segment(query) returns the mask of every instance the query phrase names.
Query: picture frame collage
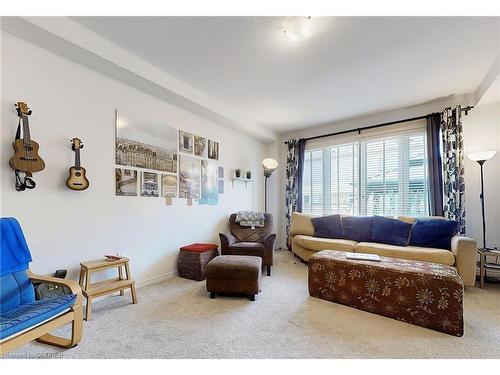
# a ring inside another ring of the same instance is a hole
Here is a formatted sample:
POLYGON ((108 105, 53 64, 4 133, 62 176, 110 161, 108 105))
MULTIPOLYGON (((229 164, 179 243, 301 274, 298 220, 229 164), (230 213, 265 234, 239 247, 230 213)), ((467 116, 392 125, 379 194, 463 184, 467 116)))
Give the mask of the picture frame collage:
POLYGON ((115 195, 122 196, 160 197, 167 199, 166 204, 172 204, 172 198, 186 198, 191 205, 193 200, 197 200, 199 204, 214 205, 218 204, 219 197, 224 191, 224 168, 219 165, 219 142, 194 133, 178 130, 167 126, 162 123, 136 118, 116 109, 115 144, 115 195))

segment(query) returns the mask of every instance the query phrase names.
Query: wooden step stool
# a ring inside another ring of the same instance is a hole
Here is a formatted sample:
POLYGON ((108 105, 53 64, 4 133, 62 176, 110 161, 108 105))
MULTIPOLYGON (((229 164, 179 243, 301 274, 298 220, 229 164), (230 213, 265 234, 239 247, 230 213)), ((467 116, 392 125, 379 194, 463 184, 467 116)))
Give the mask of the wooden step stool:
POLYGON ((125 257, 115 260, 108 261, 104 258, 80 263, 81 267, 79 279, 79 283, 82 289, 83 294, 87 299, 85 320, 90 320, 91 316, 91 307, 93 298, 119 291, 120 295, 124 295, 124 290, 130 288, 132 297, 132 303, 136 304, 137 302, 135 286, 135 281, 131 277, 129 263, 129 259, 125 257), (119 277, 91 284, 91 274, 97 272, 103 271, 112 268, 118 268, 118 276, 119 277), (125 278, 123 274, 123 267, 125 267, 125 278))

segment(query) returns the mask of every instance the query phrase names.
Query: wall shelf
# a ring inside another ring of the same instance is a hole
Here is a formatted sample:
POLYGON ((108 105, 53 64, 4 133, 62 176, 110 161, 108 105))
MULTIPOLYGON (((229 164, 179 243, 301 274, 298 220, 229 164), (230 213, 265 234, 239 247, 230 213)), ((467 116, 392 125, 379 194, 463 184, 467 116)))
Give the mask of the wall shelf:
POLYGON ((232 184, 233 189, 234 187, 234 183, 239 181, 240 182, 244 182, 245 184, 246 189, 249 182, 253 182, 253 179, 241 178, 243 177, 238 178, 234 177, 235 178, 231 178, 232 184))

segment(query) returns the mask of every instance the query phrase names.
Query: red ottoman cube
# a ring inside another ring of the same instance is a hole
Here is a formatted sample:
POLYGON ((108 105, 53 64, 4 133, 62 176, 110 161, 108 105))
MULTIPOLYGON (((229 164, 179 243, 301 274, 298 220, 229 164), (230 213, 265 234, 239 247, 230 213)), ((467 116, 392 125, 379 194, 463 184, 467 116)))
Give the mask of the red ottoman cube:
POLYGON ((178 258, 177 266, 178 276, 185 278, 200 281, 206 279, 207 271, 207 265, 212 259, 218 255, 218 245, 214 244, 196 243, 190 245, 181 247, 178 258))

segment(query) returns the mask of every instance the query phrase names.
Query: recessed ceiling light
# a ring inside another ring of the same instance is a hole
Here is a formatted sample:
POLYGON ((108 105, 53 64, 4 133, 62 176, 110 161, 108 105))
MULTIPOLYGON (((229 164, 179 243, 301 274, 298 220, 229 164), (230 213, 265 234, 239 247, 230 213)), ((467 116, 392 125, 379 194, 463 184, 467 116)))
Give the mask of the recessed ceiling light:
POLYGON ((283 32, 287 40, 294 42, 299 42, 307 39, 311 37, 313 33, 313 23, 310 15, 309 17, 291 17, 286 19, 283 28, 283 32))

